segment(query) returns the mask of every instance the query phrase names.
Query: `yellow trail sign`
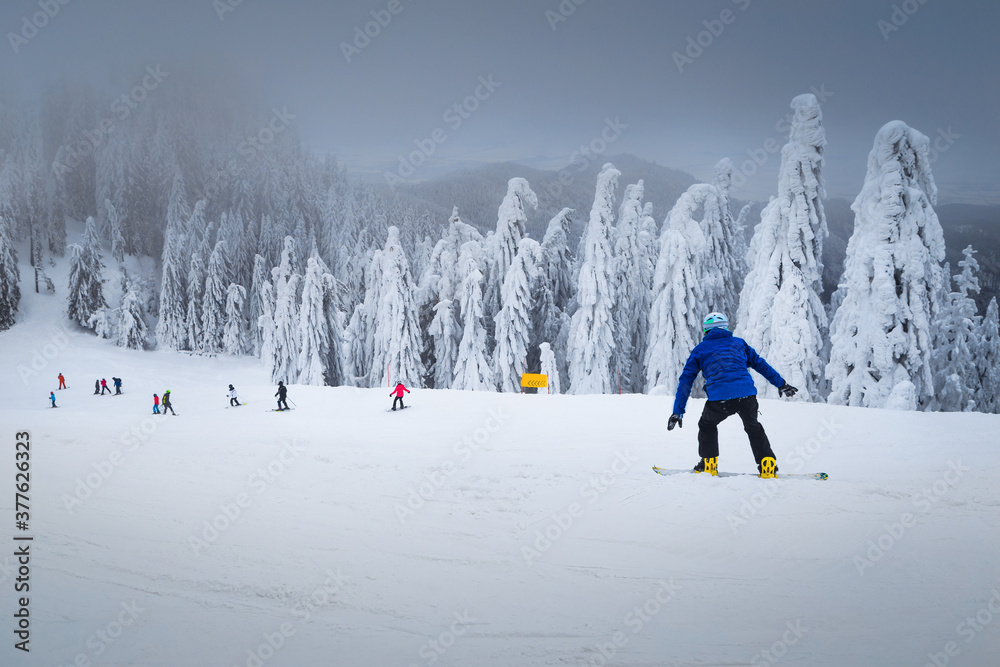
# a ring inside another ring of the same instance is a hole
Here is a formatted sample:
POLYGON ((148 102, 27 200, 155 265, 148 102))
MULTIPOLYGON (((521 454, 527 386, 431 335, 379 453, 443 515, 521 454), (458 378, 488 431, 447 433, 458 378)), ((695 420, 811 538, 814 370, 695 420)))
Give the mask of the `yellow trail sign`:
POLYGON ((543 374, 532 374, 524 373, 521 378, 521 387, 536 388, 547 387, 547 375, 543 374))

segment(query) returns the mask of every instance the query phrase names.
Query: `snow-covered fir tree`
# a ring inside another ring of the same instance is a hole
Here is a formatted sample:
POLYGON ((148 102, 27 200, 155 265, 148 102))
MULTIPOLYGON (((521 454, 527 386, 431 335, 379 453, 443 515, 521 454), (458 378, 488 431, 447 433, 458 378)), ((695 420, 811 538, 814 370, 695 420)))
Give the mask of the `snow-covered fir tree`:
MULTIPOLYGON (((976 399, 981 395, 980 381, 976 366, 975 351, 979 346, 980 318, 977 314, 976 304, 969 292, 979 293, 980 289, 977 274, 979 267, 973 248, 969 246, 963 250, 964 259, 958 263, 963 271, 954 277, 956 289, 948 294, 936 322, 937 333, 932 357, 937 374, 937 389, 935 393, 935 409, 943 411, 971 411, 977 409, 976 399)), ((949 285, 950 281, 946 273, 945 282, 949 285)))
POLYGON ((500 293, 503 280, 518 251, 520 240, 524 237, 528 211, 538 208, 538 198, 524 178, 515 177, 509 180, 507 192, 498 210, 498 220, 495 234, 490 237, 489 249, 491 253, 489 271, 489 278, 485 295, 486 303, 487 328, 492 331, 493 319, 501 307, 501 298, 500 293))
POLYGON ((613 312, 616 347, 610 365, 621 377, 624 390, 641 393, 644 382, 642 371, 642 362, 645 352, 651 288, 648 282, 653 269, 646 266, 648 259, 641 236, 642 201, 644 189, 643 181, 639 180, 637 184, 627 185, 620 211, 615 244, 612 275, 615 299, 613 312))
MULTIPOLYGON (((96 231, 96 221, 89 216, 85 224, 84 245, 71 245, 72 255, 69 279, 68 315, 71 320, 86 328, 94 329, 95 325, 91 320, 95 314, 103 312, 108 306, 104 296, 102 275, 104 266, 101 260, 99 243, 96 231)), ((103 333, 108 333, 109 327, 103 324, 103 333)), ((106 318, 98 321, 106 323, 106 318)))
POLYGON ((124 261, 125 249, 125 242, 122 232, 122 222, 114 205, 109 199, 105 199, 104 202, 106 223, 109 231, 111 250, 112 257, 120 264, 124 261))
POLYGON ((145 348, 148 337, 148 329, 144 319, 144 314, 142 304, 133 281, 128 281, 119 311, 119 316, 117 326, 117 346, 132 349, 140 350, 145 348))
POLYGON ((496 344, 493 359, 499 390, 505 392, 520 392, 520 376, 525 370, 533 326, 531 318, 533 292, 542 259, 542 252, 539 243, 529 238, 523 238, 504 279, 501 292, 501 308, 495 319, 496 344))
POLYGON ((247 350, 247 329, 244 314, 244 306, 246 298, 246 290, 241 284, 231 283, 227 289, 225 309, 225 323, 223 331, 222 350, 226 355, 237 356, 245 354, 247 350))
MULTIPOLYGON (((746 340, 758 353, 778 369, 788 382, 799 389, 799 396, 808 401, 823 398, 824 381, 822 353, 828 324, 825 310, 820 298, 822 290, 822 241, 828 234, 822 199, 825 195, 822 178, 823 152, 826 142, 819 103, 813 94, 796 96, 791 103, 793 111, 789 141, 783 148, 779 172, 778 193, 763 210, 750 245, 748 258, 749 272, 741 295, 735 333, 746 340)), ((777 390, 760 376, 755 376, 759 396, 777 397, 777 390)))
POLYGON ((220 240, 216 243, 209 260, 201 311, 203 338, 201 349, 208 353, 216 353, 222 350, 223 346, 224 326, 226 319, 226 311, 227 287, 230 281, 227 270, 225 241, 220 240))
POLYGON ((976 368, 980 390, 977 400, 977 406, 980 411, 994 413, 1000 412, 1000 310, 995 296, 990 302, 982 321, 978 342, 975 354, 976 368))
POLYGON ((583 259, 578 280, 577 299, 579 306, 572 319, 572 326, 568 343, 568 370, 570 381, 569 392, 574 394, 609 393, 613 390, 611 361, 615 346, 613 313, 614 295, 611 237, 614 221, 614 207, 615 191, 620 173, 611 163, 604 165, 598 177, 594 202, 582 243, 583 259))
POLYGON ((421 343, 421 333, 418 326, 416 305, 414 301, 414 283, 400 239, 398 227, 390 226, 385 246, 382 252, 382 271, 378 302, 372 328, 373 351, 372 372, 373 386, 385 386, 397 382, 408 383, 418 387, 423 386, 424 370, 420 359, 421 343))
POLYGON ((555 355, 549 342, 543 342, 539 344, 540 354, 540 373, 547 376, 547 394, 557 394, 561 393, 561 384, 555 355))
POLYGON ((20 276, 10 220, 5 211, 4 205, 0 202, 0 331, 8 329, 15 323, 16 315, 20 301, 20 296, 19 282, 20 276))
POLYGON ((168 223, 162 255, 161 289, 159 303, 159 316, 155 330, 158 347, 162 349, 185 349, 187 341, 186 308, 184 278, 182 270, 183 253, 182 231, 168 223))
POLYGON ((852 206, 855 213, 855 227, 847 248, 842 284, 847 290, 830 326, 831 358, 825 372, 831 383, 830 403, 867 407, 926 408, 931 404, 934 390, 931 357, 934 324, 943 288, 944 237, 934 209, 936 189, 929 162, 929 139, 900 121, 892 121, 880 129, 869 157, 865 184, 852 206))
POLYGON ((454 300, 450 298, 442 298, 434 307, 434 315, 428 330, 429 335, 433 338, 434 346, 434 388, 439 389, 451 388, 454 377, 456 363, 462 330, 456 318, 454 300))
POLYGON ((204 295, 204 285, 206 269, 203 257, 203 249, 199 248, 192 253, 187 276, 187 311, 185 319, 187 324, 187 337, 188 349, 195 351, 200 350, 204 340, 202 322, 202 303, 204 295))
POLYGON ((287 384, 297 381, 299 374, 299 302, 298 292, 301 276, 294 272, 295 260, 295 241, 290 235, 284 239, 280 265, 272 270, 272 279, 274 283, 274 306, 271 366, 273 382, 283 381, 287 384))
POLYGON ((330 352, 329 322, 325 310, 323 275, 316 257, 311 257, 307 262, 307 268, 303 283, 299 325, 301 337, 298 365, 300 371, 298 384, 322 386, 327 384, 327 364, 330 352))
POLYGON ((481 246, 473 241, 464 245, 460 256, 459 265, 465 274, 458 294, 461 304, 461 317, 464 324, 456 362, 454 381, 451 388, 464 390, 493 391, 497 388, 491 365, 487 359, 487 335, 484 323, 485 312, 484 305, 483 284, 484 276, 478 255, 482 254, 481 246))
POLYGON ((268 272, 265 259, 260 255, 255 254, 253 258, 253 267, 250 292, 250 300, 248 311, 251 332, 249 349, 256 355, 261 354, 262 338, 262 329, 258 325, 260 317, 264 314, 264 301, 269 298, 270 286, 268 279, 268 272), (265 284, 269 286, 265 292, 265 284))
POLYGON ((744 235, 744 227, 745 217, 740 220, 733 218, 730 206, 730 193, 734 166, 729 158, 723 158, 714 166, 715 178, 713 184, 716 188, 718 200, 718 214, 714 219, 706 215, 706 222, 714 222, 718 227, 705 229, 710 244, 708 250, 710 257, 715 259, 713 264, 722 275, 722 282, 726 286, 721 295, 720 305, 730 317, 737 312, 740 292, 743 288, 746 271, 747 248, 744 235))
POLYGON ((329 335, 328 356, 326 360, 326 375, 328 384, 335 386, 347 385, 343 351, 344 332, 343 315, 339 306, 342 298, 340 285, 336 278, 330 273, 325 273, 323 277, 324 299, 324 311, 327 318, 327 328, 329 335))

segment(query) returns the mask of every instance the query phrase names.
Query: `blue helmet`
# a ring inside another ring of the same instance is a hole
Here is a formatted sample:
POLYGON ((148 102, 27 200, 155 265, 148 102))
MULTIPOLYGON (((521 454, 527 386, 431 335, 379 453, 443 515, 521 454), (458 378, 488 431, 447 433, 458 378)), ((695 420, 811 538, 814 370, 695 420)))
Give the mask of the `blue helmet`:
POLYGON ((713 329, 719 328, 728 329, 729 324, 727 318, 724 314, 717 312, 713 312, 706 316, 703 322, 703 334, 713 329))

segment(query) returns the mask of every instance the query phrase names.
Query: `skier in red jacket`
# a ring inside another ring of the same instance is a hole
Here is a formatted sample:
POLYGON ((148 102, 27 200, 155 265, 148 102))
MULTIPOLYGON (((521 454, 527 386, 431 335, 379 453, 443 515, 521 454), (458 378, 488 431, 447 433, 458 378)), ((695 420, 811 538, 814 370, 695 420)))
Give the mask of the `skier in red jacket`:
POLYGON ((409 390, 404 386, 402 382, 399 382, 389 396, 395 396, 393 403, 392 410, 396 411, 396 403, 398 402, 401 410, 406 407, 403 404, 403 392, 409 393, 409 390))

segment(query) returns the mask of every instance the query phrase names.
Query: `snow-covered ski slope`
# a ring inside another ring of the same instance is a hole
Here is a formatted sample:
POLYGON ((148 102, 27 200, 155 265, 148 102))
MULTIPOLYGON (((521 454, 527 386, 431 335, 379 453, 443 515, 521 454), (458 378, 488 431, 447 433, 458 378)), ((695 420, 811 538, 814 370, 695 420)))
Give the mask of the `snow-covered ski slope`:
MULTIPOLYGON (((275 388, 254 361, 120 350, 84 334, 59 331, 61 300, 25 294, 25 322, 0 335, 3 458, 0 492, 4 665, 768 665, 990 665, 1000 653, 1000 416, 906 413, 763 400, 762 417, 783 471, 825 471, 826 482, 654 475, 650 465, 678 468, 695 464, 698 400, 693 400, 683 429, 666 433, 672 396, 546 396, 415 390, 405 400, 419 409, 389 415, 389 389, 290 387, 296 411, 273 414, 275 388), (14 439, 19 430, 31 433, 31 654, 14 650, 14 439), (152 394, 168 389, 179 416, 151 416, 152 394), (93 396, 94 379, 123 377, 125 396, 93 396), (60 371, 71 389, 56 392, 59 409, 47 407, 60 371), (248 405, 227 410, 229 382, 248 405)), ((754 461, 737 420, 722 425, 720 470, 751 471, 754 461)))

